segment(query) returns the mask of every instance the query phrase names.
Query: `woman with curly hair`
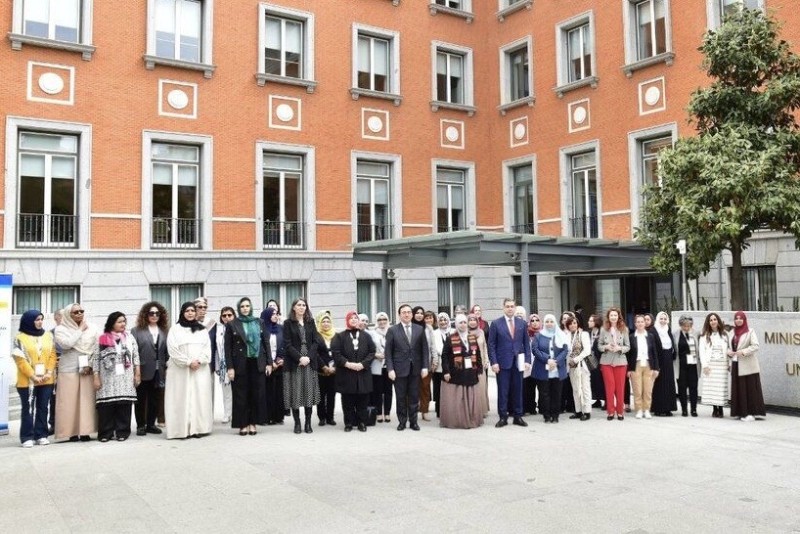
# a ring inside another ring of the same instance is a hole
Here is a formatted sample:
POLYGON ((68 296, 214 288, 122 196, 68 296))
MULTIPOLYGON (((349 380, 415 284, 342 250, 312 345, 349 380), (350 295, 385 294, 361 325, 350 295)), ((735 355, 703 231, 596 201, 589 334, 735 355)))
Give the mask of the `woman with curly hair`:
MULTIPOLYGON (((134 409, 137 428, 137 435, 143 436, 148 433, 155 434, 162 434, 161 429, 157 427, 156 422, 158 411, 158 390, 164 387, 166 364, 168 357, 166 340, 168 332, 168 316, 165 307, 158 302, 152 301, 144 304, 137 315, 136 326, 130 331, 138 346, 140 362, 141 380, 136 389, 137 397, 134 409)), ((163 394, 159 397, 163 400, 163 394)))

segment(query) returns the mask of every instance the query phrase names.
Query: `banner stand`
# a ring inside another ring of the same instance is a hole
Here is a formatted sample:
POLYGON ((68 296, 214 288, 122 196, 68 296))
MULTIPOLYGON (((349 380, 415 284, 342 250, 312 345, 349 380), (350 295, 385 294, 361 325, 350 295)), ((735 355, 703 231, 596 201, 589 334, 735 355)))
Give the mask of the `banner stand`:
POLYGON ((0 274, 0 435, 7 435, 9 431, 8 429, 9 417, 9 381, 12 377, 5 371, 4 366, 10 362, 11 341, 12 289, 12 274, 0 274))

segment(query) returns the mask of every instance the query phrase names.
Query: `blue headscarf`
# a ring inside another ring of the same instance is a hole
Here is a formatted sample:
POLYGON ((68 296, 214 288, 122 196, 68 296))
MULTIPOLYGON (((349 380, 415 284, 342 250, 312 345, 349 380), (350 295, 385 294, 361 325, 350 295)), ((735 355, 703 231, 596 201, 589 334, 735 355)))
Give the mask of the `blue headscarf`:
POLYGON ((37 337, 43 336, 46 331, 42 328, 37 329, 34 323, 37 318, 44 315, 38 310, 33 309, 25 312, 20 319, 19 332, 32 336, 37 337))
POLYGON ((261 319, 265 326, 266 331, 270 334, 275 334, 277 335, 280 329, 280 325, 271 321, 273 315, 279 311, 272 307, 268 307, 261 313, 261 319))

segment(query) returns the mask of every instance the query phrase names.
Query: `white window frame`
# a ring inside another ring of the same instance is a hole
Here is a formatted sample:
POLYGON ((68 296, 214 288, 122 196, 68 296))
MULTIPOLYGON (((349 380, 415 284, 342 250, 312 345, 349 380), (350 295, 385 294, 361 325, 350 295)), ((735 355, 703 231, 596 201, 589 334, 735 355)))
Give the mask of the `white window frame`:
POLYGON ((446 311, 450 317, 454 317, 454 313, 455 307, 459 305, 470 306, 470 302, 474 302, 473 276, 437 276, 436 281, 436 299, 437 313, 441 308, 441 304, 439 301, 439 286, 440 282, 446 281, 447 285, 448 300, 450 301, 449 306, 446 311), (460 302, 454 302, 454 297, 453 286, 454 282, 460 282, 465 280, 467 281, 468 302, 464 303, 460 302))
POLYGON ((500 47, 499 52, 500 78, 500 91, 501 103, 498 109, 504 116, 508 110, 525 105, 533 106, 535 102, 534 84, 533 71, 534 73, 532 37, 528 35, 500 47), (512 54, 524 48, 527 52, 528 62, 528 77, 529 95, 521 98, 511 100, 511 74, 512 70, 511 59, 512 54))
POLYGON ((352 243, 357 243, 358 220, 357 215, 357 163, 361 160, 381 163, 390 165, 389 209, 390 213, 390 224, 392 228, 391 239, 403 237, 402 212, 403 205, 402 200, 402 156, 397 154, 361 151, 352 150, 350 155, 351 177, 351 209, 352 243))
POLYGON ((589 10, 557 23, 555 29, 557 80, 557 85, 554 90, 560 99, 567 92, 586 86, 597 87, 599 79, 597 75, 597 60, 596 31, 594 11, 589 10), (572 82, 569 81, 569 71, 570 67, 568 49, 569 45, 568 32, 588 24, 591 37, 591 67, 592 75, 583 78, 572 82))
POLYGON ((86 124, 9 116, 6 122, 5 170, 6 168, 4 218, 4 249, 13 250, 16 246, 19 185, 18 168, 18 138, 21 131, 74 135, 78 137, 78 172, 76 178, 76 207, 75 214, 78 219, 76 248, 85 250, 89 248, 91 241, 90 232, 91 228, 90 219, 91 200, 92 128, 91 124, 86 124))
POLYGON ((214 178, 213 155, 213 136, 148 130, 144 130, 142 134, 142 177, 141 200, 142 211, 141 218, 141 244, 142 250, 161 250, 162 247, 152 247, 152 199, 153 175, 151 153, 152 143, 172 143, 198 146, 200 150, 200 165, 198 191, 198 204, 197 217, 199 221, 198 230, 200 234, 197 247, 201 250, 213 250, 213 186, 214 178))
POLYGON ((599 139, 561 148, 559 152, 560 183, 561 201, 561 230, 563 236, 571 236, 570 221, 573 207, 572 196, 572 167, 571 158, 576 155, 593 151, 595 152, 597 200, 597 217, 598 239, 603 238, 603 222, 602 173, 602 163, 599 139))
POLYGON ((435 112, 441 109, 457 110, 466 112, 469 116, 473 116, 476 110, 474 103, 474 56, 473 49, 468 47, 440 41, 432 41, 431 46, 431 110, 435 112), (452 103, 438 100, 437 87, 438 87, 437 76, 437 55, 439 51, 451 54, 457 54, 463 56, 464 60, 464 104, 452 103))
POLYGON ((474 231, 476 228, 476 166, 474 162, 468 161, 445 159, 431 159, 432 193, 432 220, 431 229, 432 233, 438 233, 437 193, 438 175, 438 168, 444 168, 458 170, 464 172, 465 181, 464 184, 465 189, 464 194, 465 205, 464 208, 464 225, 466 230, 474 231))
MULTIPOLYGON (((264 152, 275 153, 282 153, 303 157, 304 172, 302 180, 303 211, 304 227, 303 250, 316 250, 316 165, 315 150, 314 146, 264 141, 255 141, 255 175, 256 227, 255 244, 256 250, 264 250, 264 212, 263 208, 264 196, 263 156, 264 152)), ((270 252, 278 252, 285 250, 297 254, 297 247, 269 247, 270 252)))
POLYGON ((398 31, 357 23, 353 23, 351 37, 351 87, 350 92, 353 100, 358 100, 362 96, 370 97, 393 101, 395 106, 399 106, 402 101, 400 78, 401 71, 400 66, 401 57, 400 52, 400 35, 398 31), (388 91, 375 91, 358 87, 358 40, 361 35, 383 39, 389 41, 389 70, 388 91))
MULTIPOLYGON (((721 0, 706 0, 707 8, 707 28, 712 30, 718 28, 722 22, 721 3, 720 5, 721 0)), ((766 9, 766 0, 754 0, 757 4, 757 8, 764 12, 766 9)), ((743 4, 747 0, 739 0, 743 4)))
POLYGON ((498 0, 498 10, 496 14, 498 21, 502 22, 510 15, 523 9, 531 10, 533 4, 533 0, 498 0))
POLYGON ((287 284, 302 284, 304 287, 304 293, 302 296, 308 300, 309 282, 306 280, 293 280, 281 280, 277 281, 271 280, 266 280, 261 282, 262 305, 265 309, 267 302, 271 299, 276 300, 280 308, 281 317, 285 319, 290 317, 291 309, 291 302, 287 298, 287 284), (279 296, 265 295, 266 284, 278 285, 279 296))
POLYGON ((55 285, 32 284, 30 285, 13 285, 11 314, 15 316, 23 315, 14 313, 17 307, 18 293, 19 290, 39 290, 40 294, 40 304, 39 311, 47 318, 47 314, 52 314, 64 308, 55 309, 53 306, 53 290, 59 290, 72 289, 74 292, 74 297, 69 303, 80 302, 80 297, 81 289, 79 284, 55 285))
POLYGON ((514 169, 524 166, 531 166, 532 170, 533 206, 533 219, 530 224, 534 226, 534 234, 538 232, 538 219, 537 168, 537 158, 535 154, 530 154, 524 156, 502 161, 502 173, 504 196, 504 227, 510 232, 514 232, 516 217, 516 201, 515 192, 514 169))
POLYGON ((671 4, 671 0, 664 0, 665 16, 665 41, 666 52, 642 59, 638 58, 637 42, 638 24, 636 13, 637 4, 647 1, 651 2, 655 0, 622 0, 625 53, 625 65, 621 68, 627 77, 631 77, 634 71, 642 69, 652 65, 663 63, 670 67, 673 63, 675 55, 673 50, 671 4))
POLYGON ((467 23, 471 23, 474 18, 473 8, 472 4, 473 0, 442 0, 445 4, 439 4, 437 0, 429 0, 429 10, 432 16, 438 13, 442 13, 459 17, 464 18, 467 23), (455 7, 448 5, 452 1, 457 1, 459 5, 455 7))
POLYGON ((308 93, 313 93, 317 85, 315 78, 315 17, 313 13, 262 2, 258 6, 259 16, 259 27, 258 60, 256 78, 258 86, 263 86, 268 82, 280 83, 305 87, 308 93), (266 45, 266 16, 296 21, 302 23, 303 29, 302 43, 303 49, 301 60, 303 76, 299 78, 269 74, 265 73, 266 45))
POLYGON ((214 0, 202 0, 201 7, 201 55, 199 63, 172 58, 160 57, 156 55, 156 39, 155 24, 156 0, 147 0, 147 29, 146 52, 143 57, 146 69, 153 70, 156 65, 161 65, 191 70, 202 71, 205 78, 211 78, 216 67, 213 63, 213 34, 214 0))
POLYGON ((678 124, 674 122, 629 132, 628 136, 628 153, 630 184, 631 236, 633 237, 634 229, 640 224, 640 214, 642 207, 642 192, 643 176, 641 164, 642 160, 642 143, 651 140, 671 136, 674 144, 678 139, 678 124))
POLYGON ((150 293, 149 298, 158 302, 167 309, 168 316, 171 323, 177 322, 180 318, 180 310, 183 304, 180 294, 182 289, 196 287, 198 288, 198 297, 204 295, 204 286, 202 282, 192 283, 181 282, 172 284, 168 283, 152 283, 148 287, 150 293), (170 302, 168 308, 166 303, 162 302, 153 295, 153 288, 170 289, 170 302))
POLYGON ((30 36, 24 34, 24 17, 23 0, 13 0, 12 15, 12 29, 8 36, 13 50, 21 50, 24 43, 35 46, 57 49, 81 53, 83 61, 90 61, 97 47, 92 45, 93 33, 93 6, 94 0, 80 0, 80 21, 79 38, 77 44, 53 39, 30 36))
POLYGON ((381 293, 382 289, 382 280, 371 278, 356 278, 356 300, 357 312, 369 315, 369 324, 374 324, 377 313, 382 312, 391 315, 390 311, 396 308, 396 281, 393 279, 387 279, 389 298, 385 309, 379 309, 379 302, 382 297, 381 293), (365 310, 358 308, 358 285, 361 284, 369 284, 369 290, 370 310, 365 310))

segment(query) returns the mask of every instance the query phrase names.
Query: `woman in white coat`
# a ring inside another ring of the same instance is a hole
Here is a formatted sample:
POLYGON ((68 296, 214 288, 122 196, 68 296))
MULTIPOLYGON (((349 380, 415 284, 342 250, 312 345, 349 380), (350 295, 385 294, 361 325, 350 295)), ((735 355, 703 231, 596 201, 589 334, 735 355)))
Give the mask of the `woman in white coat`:
POLYGON ((576 318, 570 317, 565 323, 570 341, 570 349, 567 360, 569 377, 572 387, 575 409, 575 413, 569 418, 584 421, 590 419, 592 402, 591 385, 591 373, 584 359, 591 354, 592 345, 589 333, 581 329, 576 318))
POLYGON ((198 322, 194 303, 188 302, 182 305, 177 325, 170 329, 167 339, 169 357, 165 394, 165 407, 167 439, 194 437, 200 437, 211 433, 213 424, 212 385, 212 376, 209 369, 211 358, 211 348, 209 335, 204 326, 198 322))
POLYGON ((713 406, 712 417, 723 418, 723 408, 728 399, 728 376, 729 366, 727 354, 730 348, 730 340, 721 318, 715 313, 710 313, 706 317, 699 340, 699 353, 701 361, 703 379, 701 395, 703 404, 713 406))

